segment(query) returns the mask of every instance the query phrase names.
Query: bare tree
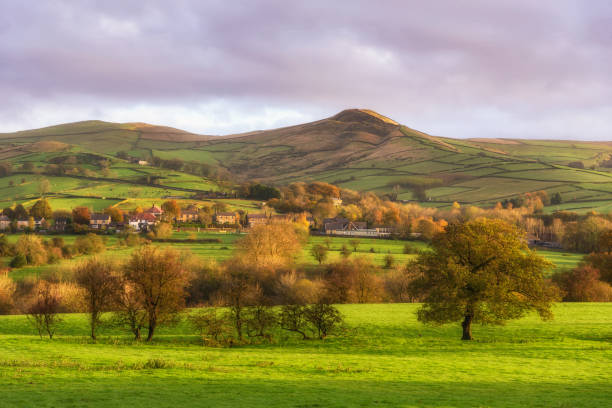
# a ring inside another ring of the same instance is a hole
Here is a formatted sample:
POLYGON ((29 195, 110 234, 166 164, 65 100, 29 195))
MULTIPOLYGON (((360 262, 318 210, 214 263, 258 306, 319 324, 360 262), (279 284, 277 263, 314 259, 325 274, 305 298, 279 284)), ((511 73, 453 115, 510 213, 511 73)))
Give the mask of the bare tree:
POLYGON ((170 249, 163 250, 152 246, 144 246, 133 253, 125 268, 125 276, 128 282, 132 284, 137 296, 142 300, 142 306, 147 315, 148 332, 146 341, 151 341, 159 324, 166 323, 173 320, 176 316, 185 307, 186 289, 188 281, 188 273, 181 256, 177 251, 170 249))
POLYGON ((108 310, 111 305, 118 288, 118 282, 115 265, 109 261, 96 258, 91 258, 76 267, 75 276, 76 281, 84 290, 86 303, 89 314, 91 333, 91 338, 96 341, 96 330, 101 323, 101 317, 103 312, 108 310))
POLYGON ((45 332, 51 340, 56 331, 58 325, 62 320, 58 314, 60 309, 60 297, 52 284, 46 281, 40 281, 37 285, 34 299, 27 309, 27 317, 37 330, 40 337, 42 337, 45 332))
POLYGON ((147 314, 144 309, 142 299, 138 294, 133 285, 124 278, 122 278, 119 284, 113 300, 113 305, 116 310, 113 317, 114 325, 126 327, 132 332, 135 340, 141 340, 141 332, 147 323, 147 314))

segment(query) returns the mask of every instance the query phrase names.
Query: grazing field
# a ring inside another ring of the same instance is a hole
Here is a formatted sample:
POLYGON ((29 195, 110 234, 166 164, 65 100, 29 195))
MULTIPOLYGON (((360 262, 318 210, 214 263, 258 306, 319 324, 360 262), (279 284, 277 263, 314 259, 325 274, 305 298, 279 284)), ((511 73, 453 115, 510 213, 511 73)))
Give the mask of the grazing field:
POLYGON ((67 315, 55 340, 39 339, 24 316, 0 316, 0 377, 3 407, 96 407, 119 406, 142 407, 210 406, 219 407, 372 407, 598 407, 609 406, 612 393, 612 304, 559 304, 555 306, 555 320, 543 323, 533 315, 502 327, 474 327, 475 341, 461 342, 458 324, 432 328, 417 322, 414 314, 418 304, 339 305, 346 318, 346 330, 323 341, 302 341, 288 333, 278 333, 273 343, 226 348, 201 347, 199 340, 184 322, 175 327, 162 330, 152 344, 134 343, 116 329, 106 328, 96 345, 87 339, 87 321, 85 315, 67 315))

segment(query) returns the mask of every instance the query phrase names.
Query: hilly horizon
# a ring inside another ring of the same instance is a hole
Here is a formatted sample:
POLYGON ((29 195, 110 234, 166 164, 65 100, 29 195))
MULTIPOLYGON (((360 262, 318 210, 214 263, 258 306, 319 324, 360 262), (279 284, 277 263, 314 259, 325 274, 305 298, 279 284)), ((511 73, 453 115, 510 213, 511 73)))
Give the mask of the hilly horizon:
POLYGON ((0 133, 0 160, 24 161, 34 151, 70 151, 76 149, 115 157, 120 152, 145 160, 155 157, 209 165, 225 169, 244 181, 256 181, 278 185, 299 181, 324 181, 349 189, 382 193, 395 192, 400 200, 426 202, 440 207, 456 202, 489 205, 524 193, 541 190, 564 195, 567 204, 563 208, 583 208, 584 204, 601 210, 600 204, 612 198, 612 189, 607 186, 612 180, 607 164, 612 154, 612 144, 607 142, 563 141, 489 138, 461 139, 433 136, 405 126, 379 113, 365 109, 347 109, 331 117, 312 122, 274 129, 219 136, 201 135, 169 127, 136 122, 123 124, 99 121, 84 121, 10 133, 0 133))

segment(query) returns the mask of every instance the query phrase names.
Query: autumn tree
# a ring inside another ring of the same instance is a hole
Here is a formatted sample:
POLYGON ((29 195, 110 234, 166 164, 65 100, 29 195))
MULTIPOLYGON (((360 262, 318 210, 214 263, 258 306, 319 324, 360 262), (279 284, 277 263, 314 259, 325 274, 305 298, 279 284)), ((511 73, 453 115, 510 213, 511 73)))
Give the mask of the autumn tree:
POLYGON ((177 251, 170 249, 162 249, 152 246, 144 246, 133 253, 126 265, 124 273, 127 280, 133 287, 142 302, 142 306, 147 315, 148 332, 147 341, 152 340, 156 329, 160 324, 172 321, 185 306, 186 288, 189 278, 183 257, 177 251))
POLYGON ((544 271, 552 265, 527 247, 524 235, 518 228, 500 220, 477 219, 463 223, 449 224, 442 233, 437 234, 432 241, 432 250, 420 254, 416 265, 421 271, 411 284, 411 291, 414 297, 422 296, 424 304, 418 311, 418 319, 423 322, 431 322, 440 324, 461 321, 463 331, 462 340, 472 340, 471 323, 503 324, 506 320, 520 318, 529 310, 536 310, 543 319, 552 319, 551 303, 558 298, 558 291, 544 281, 544 271))
POLYGON ((164 217, 167 221, 171 221, 177 217, 179 217, 181 213, 181 210, 179 205, 176 200, 168 200, 163 203, 161 207, 164 212, 164 217))
POLYGON ((41 265, 47 262, 48 256, 46 248, 44 246, 40 236, 32 234, 27 234, 20 236, 15 246, 15 252, 17 256, 22 255, 25 259, 27 264, 32 265, 41 265))
POLYGON ((91 334, 91 339, 96 340, 96 329, 101 323, 101 317, 103 312, 108 310, 112 303, 118 287, 118 282, 115 265, 109 261, 95 258, 92 258, 77 266, 75 273, 75 281, 83 288, 85 295, 85 301, 89 315, 91 334))
POLYGON ((42 198, 36 202, 30 209, 30 216, 37 218, 43 218, 48 219, 52 218, 53 214, 52 208, 47 199, 42 198))
POLYGON ((298 255, 302 248, 302 242, 292 223, 277 223, 275 224, 259 225, 252 228, 248 234, 237 242, 237 247, 240 254, 248 259, 251 264, 256 267, 267 267, 271 268, 285 266, 293 262, 294 258, 298 255))
POLYGON ((77 207, 72 210, 72 218, 73 222, 77 224, 88 225, 90 221, 90 212, 88 208, 86 207, 77 207))
POLYGON ((123 212, 120 208, 114 207, 109 207, 104 210, 104 213, 110 215, 113 222, 117 222, 120 223, 124 221, 124 216, 123 212))
POLYGON ((28 318, 33 325, 37 330, 40 337, 42 337, 45 332, 51 340, 57 329, 58 325, 62 320, 59 314, 61 305, 59 293, 54 285, 46 281, 39 281, 34 290, 35 292, 34 298, 26 310, 28 318))
POLYGON ((573 302, 589 302, 612 301, 612 288, 609 283, 600 280, 600 274, 599 270, 589 265, 582 265, 574 269, 560 272, 554 275, 552 279, 562 290, 564 295, 562 300, 573 302))

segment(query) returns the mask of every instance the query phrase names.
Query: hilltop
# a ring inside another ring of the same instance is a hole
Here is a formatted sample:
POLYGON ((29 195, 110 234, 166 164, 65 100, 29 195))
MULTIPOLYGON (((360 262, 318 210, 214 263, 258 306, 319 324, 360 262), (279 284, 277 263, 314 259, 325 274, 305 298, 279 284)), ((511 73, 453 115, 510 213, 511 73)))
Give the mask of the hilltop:
POLYGON ((456 139, 433 136, 405 126, 383 115, 368 109, 348 109, 323 120, 276 129, 222 136, 200 135, 168 127, 137 123, 115 123, 96 121, 79 122, 20 132, 0 134, 0 161, 9 159, 19 163, 30 159, 33 151, 55 155, 82 150, 115 158, 120 151, 132 157, 148 159, 154 156, 165 160, 178 158, 184 161, 225 169, 243 180, 255 180, 279 185, 297 181, 325 181, 350 189, 383 193, 394 192, 399 199, 425 202, 442 207, 455 201, 487 205, 531 191, 546 190, 549 194, 560 193, 565 203, 554 208, 611 210, 612 176, 608 167, 612 151, 612 144, 600 142, 500 139, 456 139))

